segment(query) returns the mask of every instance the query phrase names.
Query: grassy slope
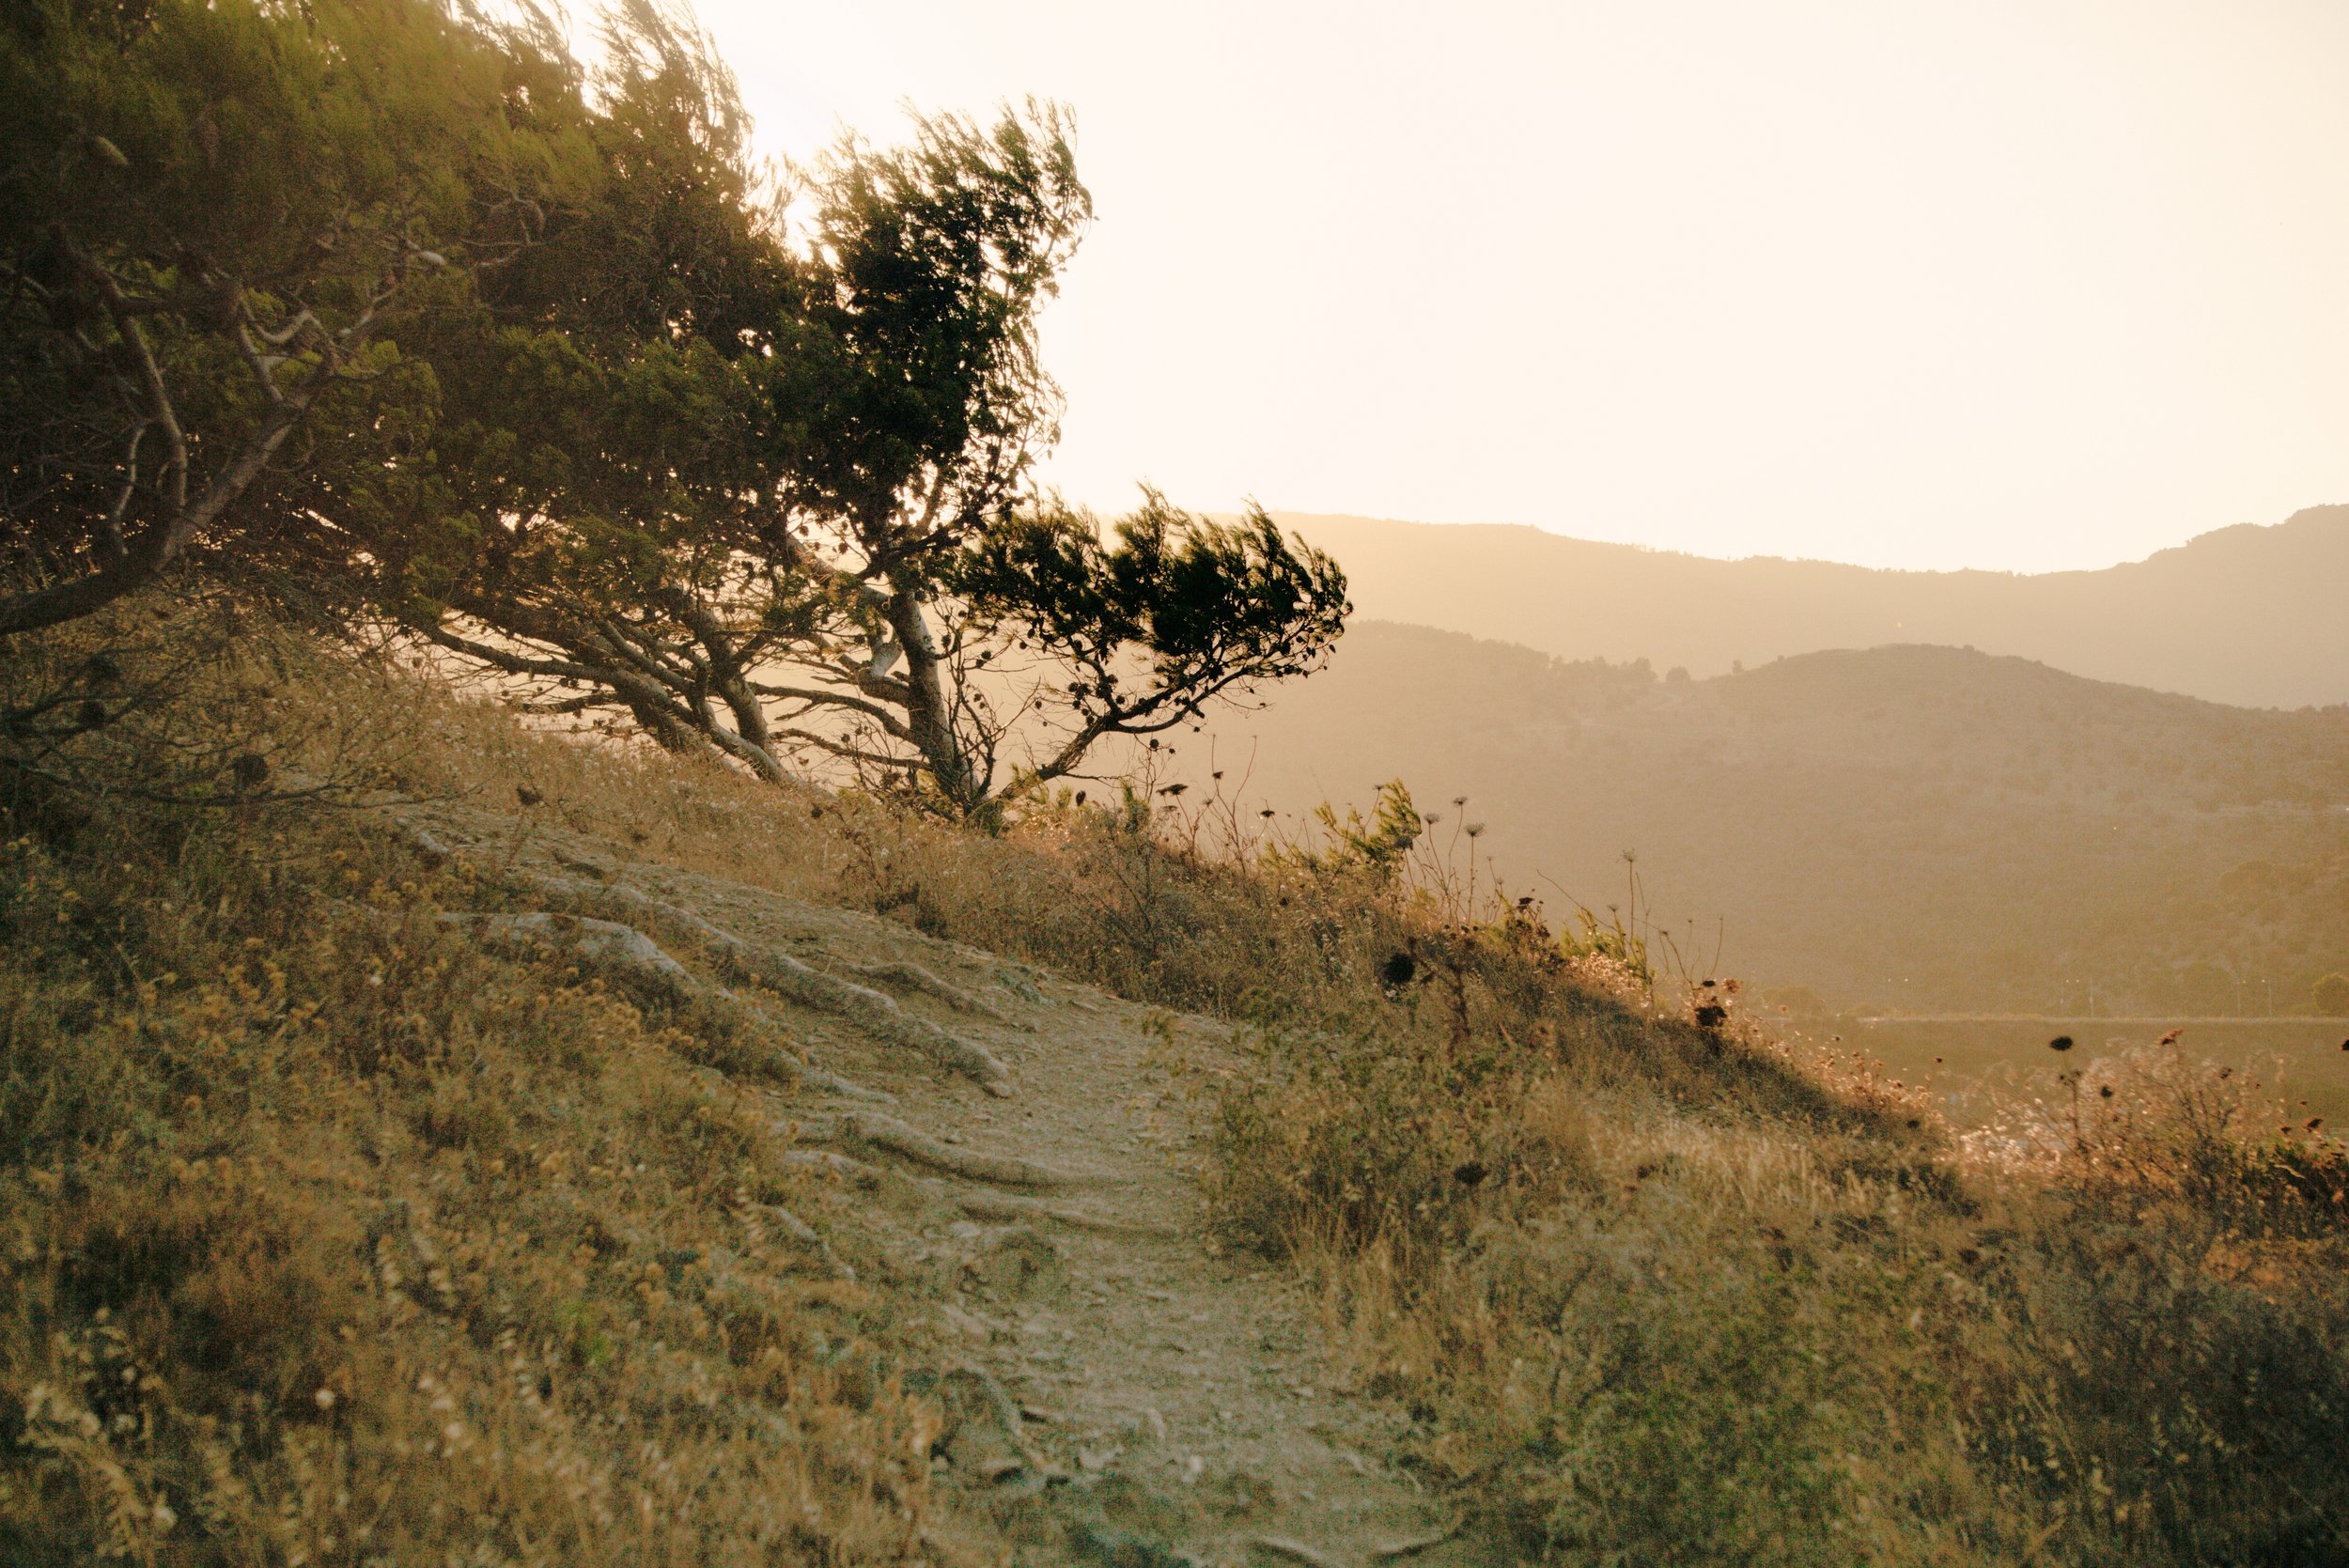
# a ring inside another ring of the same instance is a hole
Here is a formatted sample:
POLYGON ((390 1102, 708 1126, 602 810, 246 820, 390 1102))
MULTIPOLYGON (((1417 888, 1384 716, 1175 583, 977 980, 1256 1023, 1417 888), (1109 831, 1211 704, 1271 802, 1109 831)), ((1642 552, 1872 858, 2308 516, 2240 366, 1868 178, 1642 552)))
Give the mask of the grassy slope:
MULTIPOLYGON (((1740 1025, 1707 1031, 1657 1016, 1612 959, 1561 948, 1528 919, 1478 919, 1428 865, 1414 888, 1329 852, 1236 869, 1167 849, 1097 807, 1043 810, 1005 839, 982 840, 661 760, 587 753, 416 685, 319 665, 272 676, 260 743, 367 784, 504 800, 524 785, 565 823, 691 867, 871 908, 1157 1000, 1254 1019, 1253 1068, 1199 1082, 1224 1154, 1214 1189, 1231 1242, 1290 1260, 1321 1281, 1352 1385, 1417 1417, 1407 1455, 1455 1497, 1497 1560, 1885 1562, 2341 1561, 2349 1398, 2332 1157, 2310 1140, 2256 1148, 2232 1136, 2217 1086, 2178 1065, 2092 1072, 2085 1130, 2033 1161, 1952 1149, 1903 1092, 1851 1064, 1797 1061, 1740 1025)), ((543 964, 488 955, 433 917, 506 896, 423 866, 366 814, 305 806, 191 814, 27 790, 10 800, 0 898, 8 975, 0 1048, 0 1559, 65 1562, 109 1551, 165 1562, 983 1560, 989 1535, 933 1489, 920 1453, 936 1414, 900 1392, 894 1302, 828 1280, 756 1215, 795 1189, 780 1141, 740 1096, 764 1069, 759 1046, 543 964)))
MULTIPOLYGON (((885 1297, 829 1280, 759 1213, 795 1189, 781 1140, 739 1086, 698 1066, 730 1043, 550 961, 497 956, 434 918, 437 908, 497 908, 499 893, 426 870, 371 814, 305 805, 190 814, 23 792, 11 803, 0 873, 8 974, 0 1038, 0 1561, 71 1563, 109 1555, 165 1562, 893 1562, 957 1552, 919 1543, 954 1526, 932 1506, 918 1442, 933 1417, 884 1382, 893 1324, 885 1297)), ((279 698, 292 733, 305 707, 332 706, 385 738, 455 716, 420 691, 318 672, 279 698)), ((346 775, 398 783, 401 749, 473 768, 483 783, 534 749, 508 732, 501 757, 387 744, 339 758, 346 775)))

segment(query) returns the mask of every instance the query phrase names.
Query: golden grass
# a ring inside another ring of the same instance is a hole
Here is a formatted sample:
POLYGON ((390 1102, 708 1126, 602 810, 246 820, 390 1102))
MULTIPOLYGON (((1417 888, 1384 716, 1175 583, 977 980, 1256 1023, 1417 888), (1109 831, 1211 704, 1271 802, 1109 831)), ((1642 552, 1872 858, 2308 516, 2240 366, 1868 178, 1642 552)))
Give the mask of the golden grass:
POLYGON ((1568 994, 1543 997, 1502 979, 1471 996, 1471 1038, 1521 1042, 1461 1054, 1398 1016, 1346 1041, 1271 1033, 1252 1072, 1218 1087, 1221 1208, 1237 1235, 1318 1278, 1346 1375, 1413 1410, 1412 1454, 1509 1560, 1641 1563, 2349 1562, 2349 1299, 2345 1160, 2310 1129, 2260 1123, 2214 1069, 2176 1059, 2099 1064, 2070 1083, 2035 1135, 1993 1148, 1947 1141, 1916 1094, 1865 1063, 1769 1041, 1736 1017, 1711 1031, 1568 994))
MULTIPOLYGON (((19 784, 0 850, 0 1560, 12 1563, 879 1563, 988 1560, 996 1554, 932 1496, 927 1453, 939 1413, 903 1389, 888 1296, 832 1279, 762 1212, 799 1190, 754 1076, 725 1079, 695 1063, 712 1048, 692 1023, 642 1008, 556 959, 490 955, 435 912, 493 906, 497 892, 424 869, 367 814, 303 804, 190 812, 19 784)), ((500 727, 407 688, 321 665, 275 689, 288 710, 331 706, 377 728, 373 748, 339 751, 345 775, 382 783, 448 741, 428 727, 445 718, 488 737, 500 727)), ((563 768, 562 748, 514 736, 511 755, 563 768)), ((315 730, 288 717, 282 777, 315 730)))
MULTIPOLYGON (((1340 1378, 1413 1415, 1403 1456, 1456 1501, 1492 1560, 1622 1563, 2349 1562, 2349 1326, 2337 1150, 2307 1127, 2276 1134, 2189 1062, 2094 1065, 2004 1142, 1952 1141, 1912 1085, 1755 1029, 1741 1010, 1705 1029, 1598 933, 1563 942, 1530 909, 1472 900, 1435 864, 1400 876, 1329 842, 1200 850, 1202 815, 1059 796, 986 838, 816 788, 770 788, 705 765, 534 731, 419 677, 280 645, 205 675, 269 704, 234 743, 268 747, 276 770, 493 806, 728 878, 874 910, 1153 1001, 1242 1020, 1242 1063, 1192 1075, 1219 1154, 1207 1179, 1227 1243, 1290 1262, 1324 1292, 1340 1378)), ((0 1031, 0 1559, 15 1561, 897 1561, 985 1557, 985 1529, 951 1516, 917 1456, 936 1417, 892 1376, 901 1361, 888 1297, 824 1281, 758 1214, 795 1189, 753 1095, 761 1048, 608 993, 558 963, 486 954, 432 917, 503 895, 423 868, 364 814, 319 804, 195 813, 23 786, 9 803, 0 907, 8 944, 0 1031)), ((100 779, 136 771, 96 735, 80 764, 100 779)))

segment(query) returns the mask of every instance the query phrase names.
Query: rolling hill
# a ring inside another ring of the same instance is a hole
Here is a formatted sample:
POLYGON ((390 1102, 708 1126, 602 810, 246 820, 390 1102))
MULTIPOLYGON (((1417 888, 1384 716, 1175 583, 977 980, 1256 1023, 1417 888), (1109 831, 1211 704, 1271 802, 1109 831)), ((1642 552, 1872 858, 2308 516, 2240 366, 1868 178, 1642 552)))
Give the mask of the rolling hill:
POLYGON ((1628 901, 1625 850, 1636 852, 1641 921, 1652 917, 1707 970, 1718 942, 1725 970, 1768 983, 1812 985, 1837 1001, 1918 1009, 2046 1010, 2133 1008, 2212 1012, 2303 1006, 2316 977, 2349 967, 2349 710, 2269 713, 2089 680, 2017 658, 1917 644, 1807 654, 1713 679, 1657 678, 1646 663, 1569 662, 1534 650, 1423 628, 1368 622, 1350 629, 1330 671, 1280 691, 1268 708, 1221 720, 1212 753, 1193 738, 1176 766, 1222 771, 1247 797, 1287 811, 1368 800, 1382 780, 1403 777, 1449 839, 1468 820, 1487 825, 1479 846, 1520 890, 1601 908, 1628 901))
POLYGON ((2244 706, 2294 707, 2349 700, 2349 505, 2307 508, 2278 526, 2229 526, 2139 562, 2099 570, 2040 574, 1903 572, 1763 557, 1728 561, 1574 539, 1525 526, 1423 524, 1331 516, 1275 514, 1342 562, 1362 615, 1501 639, 1569 659, 1644 659, 1705 676, 1794 654, 1901 642, 1968 646, 2035 660, 2081 675, 2244 706))

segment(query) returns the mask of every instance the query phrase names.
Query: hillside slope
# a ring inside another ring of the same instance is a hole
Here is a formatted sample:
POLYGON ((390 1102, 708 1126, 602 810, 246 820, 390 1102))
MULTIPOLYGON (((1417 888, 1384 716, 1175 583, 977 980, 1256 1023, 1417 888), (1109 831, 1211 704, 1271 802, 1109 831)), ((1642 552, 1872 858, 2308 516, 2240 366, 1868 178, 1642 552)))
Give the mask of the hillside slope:
POLYGON ((1901 572, 1762 557, 1727 561, 1575 539, 1523 526, 1432 524, 1286 513, 1278 520, 1332 553, 1346 570, 1361 614, 1507 641, 1569 659, 1649 660, 1659 672, 1680 665, 1703 677, 1799 653, 1905 642, 1972 647, 2035 660, 2079 675, 2244 706, 2293 707, 2349 701, 2349 505, 2309 507, 2279 525, 2226 527, 2140 561, 2100 570, 2038 574, 1901 572))
MULTIPOLYGON (((2092 984, 2101 1010, 2235 1012, 2243 1001, 2295 1009, 2322 973, 2349 967, 2349 713, 2263 713, 2087 680, 2016 659, 1923 645, 1810 654, 1706 681, 1659 681, 1643 666, 1566 663, 1532 650, 1422 628, 1365 622, 1352 629, 1329 672, 1280 692, 1266 709, 1216 722, 1216 764, 1273 807, 1299 813, 1324 800, 1361 802, 1387 778, 1405 778, 1425 804, 1462 795, 1489 831, 1480 845, 1516 883, 1598 907, 1628 899, 1624 850, 1636 851, 1642 909, 1705 964, 1725 929, 1724 962, 1739 974, 1815 986, 1843 1001, 1918 1008, 2080 1009, 2092 984)), ((1181 762, 1204 773, 1206 753, 1194 743, 1181 762)))
POLYGON ((826 796, 791 797, 696 768, 596 758, 421 691, 349 682, 307 694, 426 743, 365 769, 414 789, 335 791, 346 810, 257 804, 219 817, 104 813, 46 792, 1 791, 0 925, 8 935, 0 1063, 0 1555, 8 1563, 477 1560, 525 1564, 1169 1563, 1284 1550, 1357 1562, 1401 1542, 1434 1565, 1477 1561, 1392 1462, 1405 1423, 1391 1405, 1344 1394, 1311 1299, 1277 1271, 1225 1257, 1205 1215, 1202 1157, 1176 1073, 1231 1070, 1230 1025, 1135 1002, 880 916, 782 893, 863 841, 820 829, 826 796), (749 864, 766 886, 678 862, 749 864), (744 818, 774 854, 745 859, 744 818))
POLYGON ((1463 894, 1423 841, 1309 832, 1272 855, 1214 856, 1154 797, 1035 801, 999 833, 970 832, 861 798, 545 733, 392 670, 274 641, 7 774, 0 806, 0 1561, 220 1568, 260 1562, 1180 1568, 1182 1564, 1585 1561, 1893 1568, 2349 1561, 2340 1453, 2349 1396, 2341 1147, 2178 1052, 2065 1074, 2110 1114, 2065 1130, 2030 1106, 2000 1141, 1952 1139, 1918 1086, 1759 1030, 1737 996, 1654 986, 1617 942, 1558 934, 1530 908, 1463 894))

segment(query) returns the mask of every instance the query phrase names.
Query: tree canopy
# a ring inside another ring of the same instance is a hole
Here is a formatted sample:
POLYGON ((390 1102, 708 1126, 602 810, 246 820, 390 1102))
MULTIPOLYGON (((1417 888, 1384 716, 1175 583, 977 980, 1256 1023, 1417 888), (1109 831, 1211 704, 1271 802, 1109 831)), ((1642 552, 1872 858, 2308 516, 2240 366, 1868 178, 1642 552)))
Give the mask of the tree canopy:
POLYGON ((781 779, 804 768, 845 769, 959 816, 989 814, 1008 793, 1075 771, 1105 737, 1164 730, 1210 702, 1315 666, 1344 626, 1343 575, 1253 511, 1235 524, 1188 516, 1154 493, 1112 526, 1036 489, 1034 465, 1057 438, 1061 395, 1038 358, 1035 325, 1092 215, 1065 109, 1031 101, 992 120, 931 116, 896 148, 848 137, 806 168, 760 164, 731 76, 685 13, 630 0, 604 13, 599 65, 582 68, 548 18, 526 8, 502 23, 442 0, 164 0, 139 9, 43 0, 0 24, 0 134, 13 149, 0 234, 0 638, 79 616, 148 582, 179 559, 342 624, 398 627, 534 707, 590 716, 781 779))
POLYGON ((525 11, 500 26, 459 17, 429 0, 298 6, 257 0, 123 6, 31 0, 0 24, 0 636, 72 619, 141 586, 191 551, 227 569, 303 567, 312 588, 349 588, 353 538, 318 499, 342 477, 397 461, 412 406, 429 399, 430 371, 402 354, 404 329, 465 295, 474 277, 529 247, 549 210, 576 199, 584 113, 576 69, 547 21, 525 11))

